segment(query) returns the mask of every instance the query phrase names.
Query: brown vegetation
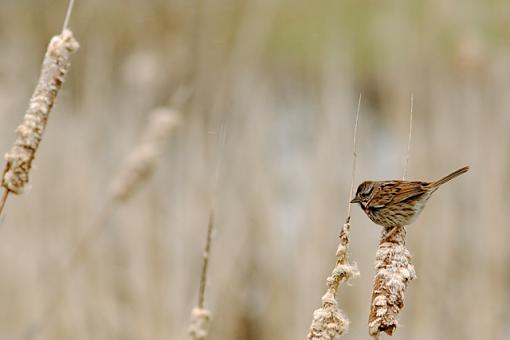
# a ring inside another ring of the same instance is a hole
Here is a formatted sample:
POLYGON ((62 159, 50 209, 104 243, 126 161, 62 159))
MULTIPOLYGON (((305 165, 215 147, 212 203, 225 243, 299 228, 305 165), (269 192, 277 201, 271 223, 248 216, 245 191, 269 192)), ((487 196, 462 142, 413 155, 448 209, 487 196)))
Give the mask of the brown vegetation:
MULTIPOLYGON (((357 179, 389 179, 400 173, 408 134, 407 120, 409 93, 414 92, 415 110, 411 179, 426 179, 462 162, 473 166, 469 179, 441 189, 416 223, 407 228, 405 247, 411 250, 420 277, 406 291, 406 305, 393 339, 420 340, 454 340, 503 339, 509 335, 510 259, 507 196, 510 185, 508 92, 510 61, 507 2, 417 2, 379 3, 299 0, 261 1, 171 1, 122 2, 93 0, 77 3, 71 26, 81 45, 59 96, 30 172, 30 185, 24 185, 25 195, 10 199, 0 219, 0 293, 3 297, 0 339, 34 338, 34 327, 54 297, 62 263, 67 263, 110 196, 108 187, 142 133, 153 107, 179 108, 182 121, 160 153, 157 172, 102 219, 103 231, 89 246, 58 291, 59 301, 38 338, 56 339, 185 339, 200 280, 204 231, 210 210, 210 183, 215 142, 211 135, 221 121, 228 120, 232 137, 225 147, 225 182, 218 188, 216 213, 217 231, 209 273, 206 306, 212 317, 207 340, 301 339, 308 333, 312 311, 318 306, 333 265, 339 224, 345 217, 343 208, 350 181, 352 105, 359 90, 366 94, 357 179), (182 107, 174 106, 171 99, 180 88, 190 88, 192 96, 182 107)), ((37 77, 46 42, 61 26, 64 1, 7 1, 0 12, 0 150, 8 151, 37 77)), ((353 210, 348 254, 367 275, 339 289, 338 300, 351 321, 346 339, 364 339, 367 335, 366 317, 373 283, 369 274, 379 240, 379 229, 360 212, 353 210)), ((400 261, 399 276, 405 267, 400 261)))

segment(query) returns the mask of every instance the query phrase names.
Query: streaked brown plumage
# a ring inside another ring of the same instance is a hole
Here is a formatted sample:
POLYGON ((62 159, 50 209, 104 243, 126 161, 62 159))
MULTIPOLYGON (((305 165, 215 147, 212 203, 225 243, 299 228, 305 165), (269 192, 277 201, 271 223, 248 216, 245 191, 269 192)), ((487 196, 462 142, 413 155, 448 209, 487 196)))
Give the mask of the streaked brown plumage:
POLYGON ((408 225, 415 221, 423 209, 430 196, 443 184, 460 175, 468 171, 470 167, 466 166, 454 172, 435 182, 405 181, 398 180, 388 181, 365 181, 359 185, 356 195, 350 203, 359 203, 362 209, 374 223, 381 225, 388 228, 392 227, 408 225))

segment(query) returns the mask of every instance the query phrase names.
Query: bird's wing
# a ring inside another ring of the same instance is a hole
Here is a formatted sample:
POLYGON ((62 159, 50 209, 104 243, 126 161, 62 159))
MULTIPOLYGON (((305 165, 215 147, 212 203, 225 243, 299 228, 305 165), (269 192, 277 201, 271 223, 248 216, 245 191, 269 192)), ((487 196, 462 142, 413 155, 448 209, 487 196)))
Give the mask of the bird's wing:
POLYGON ((394 198, 393 203, 398 203, 408 199, 414 197, 424 194, 428 191, 426 187, 427 183, 423 182, 405 182, 400 186, 400 190, 395 194, 394 198))
POLYGON ((381 208, 389 204, 393 204, 401 202, 405 200, 425 193, 427 190, 424 185, 428 183, 420 182, 394 181, 388 181, 382 183, 377 190, 372 199, 368 202, 367 206, 371 208, 376 209, 381 208))
POLYGON ((367 202, 367 207, 375 209, 381 208, 392 202, 395 193, 392 191, 395 191, 391 188, 397 185, 397 181, 386 181, 381 184, 374 189, 375 192, 372 194, 372 198, 367 202))

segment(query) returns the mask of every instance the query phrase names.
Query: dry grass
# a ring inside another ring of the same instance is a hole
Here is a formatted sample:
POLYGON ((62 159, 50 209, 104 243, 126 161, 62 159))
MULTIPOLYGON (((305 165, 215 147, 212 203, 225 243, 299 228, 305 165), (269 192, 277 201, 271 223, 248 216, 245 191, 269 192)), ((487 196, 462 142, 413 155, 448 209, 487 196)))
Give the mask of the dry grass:
POLYGON ((6 191, 0 205, 0 214, 5 203, 8 193, 21 194, 29 179, 29 173, 36 153, 43 136, 49 117, 59 91, 66 78, 67 73, 71 65, 70 60, 72 54, 78 50, 79 45, 70 30, 65 29, 61 34, 53 37, 48 46, 43 62, 39 80, 30 101, 28 109, 22 122, 16 130, 16 140, 10 151, 5 154, 6 163, 3 171, 2 184, 6 191))
MULTIPOLYGON (((111 178, 122 166, 123 157, 135 145, 153 107, 172 107, 170 99, 181 86, 190 85, 193 99, 181 108, 182 122, 162 151, 157 170, 143 186, 108 215, 104 232, 88 249, 60 294, 60 303, 41 338, 86 340, 91 339, 155 340, 187 338, 190 312, 196 304, 205 230, 210 209, 211 161, 215 144, 210 134, 225 119, 233 136, 225 152, 225 181, 218 190, 217 225, 205 305, 213 316, 207 340, 302 339, 309 329, 312 314, 325 290, 325 280, 333 270, 339 223, 345 220, 343 207, 350 184, 352 106, 360 89, 366 95, 357 179, 386 179, 401 174, 408 129, 409 92, 414 92, 415 107, 413 155, 409 170, 413 178, 428 178, 455 163, 473 164, 471 177, 443 189, 429 204, 417 222, 407 229, 406 243, 420 276, 406 291, 406 304, 393 339, 420 340, 454 340, 503 339, 509 335, 510 268, 508 191, 510 102, 508 95, 510 60, 507 1, 404 2, 382 3, 324 1, 202 1, 201 21, 196 25, 194 1, 119 2, 92 0, 77 2, 71 26, 82 47, 72 59, 73 64, 53 111, 23 196, 9 201, 0 221, 0 291, 4 313, 0 319, 0 339, 17 339, 43 312, 53 297, 55 264, 66 262, 104 203, 111 178)), ((57 13, 65 13, 64 1, 7 1, 0 12, 0 150, 8 150, 34 86, 47 41, 61 26, 57 13)), ((346 339, 366 339, 372 280, 369 275, 339 288, 339 306, 348 314, 350 325, 346 339)), ((349 255, 363 273, 371 272, 380 229, 354 208, 350 233, 349 255)))

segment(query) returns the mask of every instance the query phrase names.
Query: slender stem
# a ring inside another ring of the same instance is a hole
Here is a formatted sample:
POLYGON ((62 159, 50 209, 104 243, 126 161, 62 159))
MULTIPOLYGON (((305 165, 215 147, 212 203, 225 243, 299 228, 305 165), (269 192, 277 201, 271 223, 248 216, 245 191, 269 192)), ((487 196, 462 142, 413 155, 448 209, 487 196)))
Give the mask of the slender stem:
POLYGON ((213 194, 213 198, 216 196, 219 184, 220 174, 222 164, 223 160, 223 156, 226 140, 227 131, 227 127, 225 123, 222 123, 220 129, 218 143, 218 150, 215 169, 214 172, 212 192, 213 194))
POLYGON ((69 2, 65 18, 62 31, 68 29, 68 26, 70 18, 74 5, 74 0, 69 0, 69 2))
POLYGON ((206 238, 206 243, 204 248, 203 257, 202 269, 201 273, 198 300, 198 307, 203 308, 204 306, 205 294, 209 261, 212 239, 212 234, 214 226, 214 214, 216 206, 216 201, 220 178, 220 173, 223 159, 223 155, 226 141, 226 125, 223 123, 220 128, 218 140, 218 147, 216 163, 212 186, 212 199, 207 231, 206 238))
POLYGON ((203 254, 203 260, 201 276, 200 281, 200 285, 198 299, 198 308, 204 308, 205 291, 207 282, 207 275, 211 245, 212 236, 212 232, 214 224, 214 213, 215 212, 211 211, 209 217, 208 227, 207 231, 206 242, 203 254))
POLYGON ((414 96, 411 92, 410 103, 410 111, 409 128, 409 132, 407 150, 405 161, 403 177, 403 181, 407 178, 408 164, 410 156, 411 143, 412 139, 412 135, 413 117, 414 96))
POLYGON ((356 113, 355 126, 354 126, 353 149, 353 158, 352 167, 351 186, 349 196, 348 210, 347 215, 347 220, 345 221, 349 222, 350 218, 351 210, 351 205, 353 205, 349 202, 352 200, 354 193, 355 174, 356 170, 357 152, 357 137, 358 127, 360 108, 362 97, 362 93, 359 94, 359 95, 356 113))
POLYGON ((2 195, 0 199, 0 216, 2 212, 5 205, 6 201, 8 197, 9 191, 8 189, 4 188, 3 191, 2 195))

